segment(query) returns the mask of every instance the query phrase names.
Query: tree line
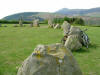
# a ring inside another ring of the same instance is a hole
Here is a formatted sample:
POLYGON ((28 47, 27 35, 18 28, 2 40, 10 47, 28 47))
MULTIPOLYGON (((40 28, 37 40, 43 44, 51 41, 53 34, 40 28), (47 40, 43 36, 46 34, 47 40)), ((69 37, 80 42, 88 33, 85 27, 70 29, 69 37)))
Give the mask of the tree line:
MULTIPOLYGON (((54 24, 58 24, 57 23, 61 24, 65 21, 69 22, 70 24, 77 25, 85 25, 85 23, 83 19, 81 18, 73 18, 66 17, 62 18, 54 18, 53 21, 54 24)), ((18 24, 20 22, 16 20, 9 20, 11 21, 7 20, 0 20, 0 23, 5 24, 18 24)), ((31 21, 24 21, 23 19, 23 23, 26 24, 31 24, 33 22, 31 21)), ((40 24, 47 24, 48 22, 48 20, 43 20, 45 21, 41 21, 40 24)))
POLYGON ((81 18, 73 18, 66 17, 62 18, 55 18, 53 19, 53 23, 56 24, 58 23, 61 24, 65 21, 69 22, 70 24, 77 25, 85 25, 85 23, 83 19, 81 18))
MULTIPOLYGON (((19 22, 20 21, 12 20, 11 21, 5 20, 0 20, 0 23, 5 24, 18 24, 19 22)), ((28 24, 32 22, 29 21, 23 21, 24 24, 28 24)))

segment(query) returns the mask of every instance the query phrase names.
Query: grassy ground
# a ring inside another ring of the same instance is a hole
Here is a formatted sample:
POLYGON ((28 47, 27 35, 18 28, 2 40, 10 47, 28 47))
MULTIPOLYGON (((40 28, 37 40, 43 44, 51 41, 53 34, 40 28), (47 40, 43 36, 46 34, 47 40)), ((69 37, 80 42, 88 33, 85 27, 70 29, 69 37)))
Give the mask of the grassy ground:
MULTIPOLYGON (((18 68, 25 58, 31 54, 36 46, 36 45, 41 44, 50 44, 58 42, 60 42, 61 39, 63 35, 63 31, 61 30, 56 29, 56 30, 48 28, 46 27, 48 26, 43 25, 42 24, 40 28, 32 27, 32 28, 26 25, 26 27, 13 27, 12 25, 8 24, 8 27, 0 27, 0 75, 16 75, 17 71, 18 68)), ((81 51, 75 52, 73 52, 74 55, 79 64, 81 69, 82 69, 83 73, 83 75, 100 75, 100 39, 99 41, 100 35, 100 28, 98 27, 81 27, 82 29, 84 28, 88 28, 88 30, 87 32, 91 40, 91 44, 89 48, 90 49, 82 48, 81 51)))

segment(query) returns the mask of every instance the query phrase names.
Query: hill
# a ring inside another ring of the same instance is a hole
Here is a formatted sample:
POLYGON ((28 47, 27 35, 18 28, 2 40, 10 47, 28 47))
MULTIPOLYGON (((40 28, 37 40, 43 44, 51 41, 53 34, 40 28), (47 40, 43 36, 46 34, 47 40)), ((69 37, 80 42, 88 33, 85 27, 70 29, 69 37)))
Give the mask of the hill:
POLYGON ((31 21, 35 19, 39 19, 41 21, 45 19, 57 17, 64 17, 64 15, 60 14, 53 13, 43 12, 24 12, 22 13, 18 13, 4 17, 3 20, 20 20, 18 19, 22 16, 25 21, 31 21))
POLYGON ((48 19, 51 18, 49 19, 56 18, 57 17, 62 18, 66 16, 71 17, 80 17, 84 19, 86 25, 100 25, 100 8, 98 7, 99 8, 85 9, 72 9, 64 8, 57 11, 53 13, 47 12, 26 12, 18 13, 7 16, 2 19, 5 20, 19 20, 20 17, 23 16, 23 20, 27 21, 31 21, 35 19, 40 19, 38 20, 43 21, 44 19, 48 19))
POLYGON ((66 15, 77 16, 88 16, 92 17, 90 16, 95 17, 100 17, 100 7, 96 8, 88 9, 72 9, 64 8, 59 10, 54 13, 57 13, 66 15))

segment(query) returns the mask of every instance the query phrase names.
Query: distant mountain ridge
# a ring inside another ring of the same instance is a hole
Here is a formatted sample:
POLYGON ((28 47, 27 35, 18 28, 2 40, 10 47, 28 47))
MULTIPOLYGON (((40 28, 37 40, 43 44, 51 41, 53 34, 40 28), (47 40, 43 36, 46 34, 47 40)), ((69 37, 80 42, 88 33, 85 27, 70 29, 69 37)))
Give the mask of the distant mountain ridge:
POLYGON ((49 18, 59 17, 70 16, 83 16, 96 17, 100 17, 100 7, 96 8, 88 9, 73 9, 63 8, 53 13, 47 12, 26 12, 18 13, 4 17, 3 19, 6 20, 19 20, 20 16, 23 16, 23 19, 27 21, 32 21, 34 19, 38 19, 43 20, 49 18))
POLYGON ((100 25, 100 7, 96 8, 88 9, 72 9, 64 8, 57 11, 53 13, 47 12, 26 12, 18 13, 7 16, 2 19, 5 20, 20 20, 18 19, 22 16, 24 21, 33 21, 35 19, 40 19, 38 20, 42 21, 46 19, 61 18, 66 17, 64 16, 73 17, 79 17, 83 18, 86 24, 89 25, 100 25))
POLYGON ((24 20, 29 21, 35 18, 38 18, 36 17, 32 18, 33 15, 36 15, 40 12, 21 12, 23 13, 18 13, 7 16, 2 19, 7 20, 20 20, 18 19, 22 16, 24 20))
MULTIPOLYGON (((97 14, 95 13, 100 14, 100 7, 97 8, 87 9, 72 9, 64 8, 59 10, 54 13, 57 13, 67 15, 76 16, 92 16, 93 13, 97 14), (87 15, 88 13, 89 15, 87 15), (90 15, 90 14, 91 14, 92 15, 90 15)), ((100 18, 100 15, 99 16, 100 18)))
POLYGON ((55 13, 43 12, 21 12, 23 13, 18 13, 4 17, 3 20, 19 20, 19 19, 22 15, 23 19, 23 20, 27 21, 31 21, 35 19, 39 19, 41 21, 45 19, 57 17, 64 17, 64 15, 55 13))

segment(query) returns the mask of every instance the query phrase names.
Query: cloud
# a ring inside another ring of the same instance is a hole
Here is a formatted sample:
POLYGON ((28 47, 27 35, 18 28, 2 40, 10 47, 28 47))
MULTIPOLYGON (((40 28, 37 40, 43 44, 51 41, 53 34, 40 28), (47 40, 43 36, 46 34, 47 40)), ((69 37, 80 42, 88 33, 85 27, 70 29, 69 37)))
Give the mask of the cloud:
POLYGON ((37 11, 38 12, 53 12, 59 9, 63 8, 78 9, 85 9, 99 7, 100 5, 100 0, 1 0, 0 3, 1 3, 0 6, 0 11, 1 9, 0 14, 0 18, 1 18, 8 15, 20 12, 29 12, 29 11, 33 12, 37 11))

